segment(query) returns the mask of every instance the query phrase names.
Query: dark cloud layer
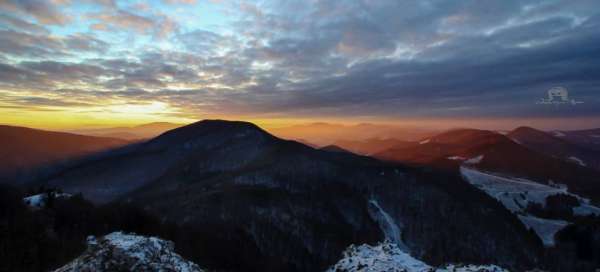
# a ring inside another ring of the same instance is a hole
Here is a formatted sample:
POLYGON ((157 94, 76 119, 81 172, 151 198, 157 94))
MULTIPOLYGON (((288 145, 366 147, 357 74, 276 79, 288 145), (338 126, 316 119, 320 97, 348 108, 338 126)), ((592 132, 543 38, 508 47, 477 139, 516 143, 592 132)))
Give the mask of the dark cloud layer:
MULTIPOLYGON (((315 116, 451 117, 600 117, 600 4, 596 1, 382 1, 362 0, 344 1, 325 0, 321 1, 222 1, 218 3, 231 20, 219 30, 184 27, 185 22, 155 10, 145 11, 130 9, 120 3, 101 4, 102 10, 79 15, 90 25, 86 32, 55 35, 44 25, 67 25, 70 18, 49 2, 27 1, 5 1, 0 7, 0 62, 0 85, 14 93, 19 89, 35 90, 39 95, 52 94, 53 100, 34 98, 13 100, 14 104, 47 104, 67 106, 72 102, 59 102, 61 96, 83 101, 92 97, 119 99, 130 101, 161 101, 180 109, 180 114, 195 118, 205 113, 306 117, 315 116), (553 85, 568 88, 571 98, 584 102, 575 106, 535 104, 553 85), (31 16, 30 21, 11 16, 11 12, 31 16), (142 46, 127 48, 123 45, 144 42, 142 46), (122 32, 128 37, 112 36, 122 32)), ((166 1, 175 6, 196 5, 195 1, 166 1)))

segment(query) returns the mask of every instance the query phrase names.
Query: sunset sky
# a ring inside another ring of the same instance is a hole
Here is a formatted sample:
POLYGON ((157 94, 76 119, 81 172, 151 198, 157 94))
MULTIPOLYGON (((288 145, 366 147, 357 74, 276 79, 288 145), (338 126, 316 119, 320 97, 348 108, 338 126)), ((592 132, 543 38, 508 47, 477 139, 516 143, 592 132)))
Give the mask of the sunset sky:
POLYGON ((207 118, 243 119, 266 124, 278 124, 319 121, 346 122, 384 122, 434 125, 438 122, 460 125, 470 124, 508 126, 524 123, 540 127, 573 128, 600 127, 600 2, 596 0, 532 1, 459 1, 294 0, 278 1, 174 0, 153 1, 69 0, 1 0, 0 5, 0 123, 46 128, 130 125, 160 121, 185 123, 207 118), (569 99, 583 103, 553 105, 536 103, 547 97, 548 90, 558 86, 568 89, 569 99))

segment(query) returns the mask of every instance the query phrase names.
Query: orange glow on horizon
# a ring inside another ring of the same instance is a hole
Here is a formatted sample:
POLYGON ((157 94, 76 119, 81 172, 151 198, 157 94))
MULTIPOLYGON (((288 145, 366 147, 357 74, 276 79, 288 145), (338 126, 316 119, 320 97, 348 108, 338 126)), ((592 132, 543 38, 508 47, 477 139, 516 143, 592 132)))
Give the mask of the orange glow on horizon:
POLYGON ((177 111, 171 108, 166 104, 157 102, 147 104, 133 105, 113 105, 105 107, 79 109, 81 108, 39 109, 0 108, 0 124, 12 125, 51 130, 61 130, 91 128, 103 128, 123 126, 133 126, 155 122, 167 122, 179 124, 188 124, 204 119, 218 119, 250 121, 268 130, 290 126, 317 123, 325 123, 345 125, 349 126, 364 123, 441 130, 453 128, 474 128, 496 130, 509 130, 519 126, 530 126, 542 129, 577 129, 594 128, 600 126, 600 121, 596 118, 520 118, 516 119, 502 118, 493 119, 454 118, 351 118, 318 117, 306 118, 246 116, 216 115, 207 115, 197 119, 183 115, 178 115, 177 111))

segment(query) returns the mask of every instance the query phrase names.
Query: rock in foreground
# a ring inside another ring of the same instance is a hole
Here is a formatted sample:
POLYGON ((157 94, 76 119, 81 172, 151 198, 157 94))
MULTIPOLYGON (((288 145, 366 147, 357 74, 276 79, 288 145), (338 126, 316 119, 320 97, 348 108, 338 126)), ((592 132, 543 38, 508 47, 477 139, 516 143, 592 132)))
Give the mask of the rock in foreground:
POLYGON ((68 264, 54 271, 56 272, 79 271, 167 271, 187 272, 202 271, 198 265, 184 259, 179 255, 174 252, 174 243, 154 237, 147 237, 129 234, 125 234, 121 232, 114 232, 100 238, 96 238, 91 235, 88 239, 88 248, 83 254, 68 264))
POLYGON ((407 253, 402 251, 396 244, 386 241, 375 246, 366 245, 366 244, 358 246, 352 245, 345 251, 341 260, 327 271, 328 272, 401 272, 509 272, 495 265, 448 265, 444 267, 435 268, 419 260, 414 258, 407 253))

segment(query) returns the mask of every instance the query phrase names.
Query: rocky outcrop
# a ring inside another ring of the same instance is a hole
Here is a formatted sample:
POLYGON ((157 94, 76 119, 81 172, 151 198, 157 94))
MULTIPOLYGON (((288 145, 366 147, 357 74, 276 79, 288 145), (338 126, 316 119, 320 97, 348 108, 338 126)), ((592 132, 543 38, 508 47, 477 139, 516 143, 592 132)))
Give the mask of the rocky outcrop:
POLYGON ((495 265, 458 265, 452 264, 436 268, 429 265, 420 260, 414 258, 402 250, 393 242, 387 240, 375 246, 365 244, 358 246, 352 245, 345 251, 341 260, 326 271, 329 272, 379 272, 383 271, 394 272, 490 272, 508 272, 507 270, 495 265))
POLYGON ((184 259, 179 255, 174 252, 174 243, 154 237, 147 237, 119 232, 114 232, 103 237, 97 238, 92 236, 88 237, 88 249, 80 256, 68 264, 54 271, 57 272, 80 271, 163 271, 192 272, 202 272, 203 270, 197 265, 184 259))

